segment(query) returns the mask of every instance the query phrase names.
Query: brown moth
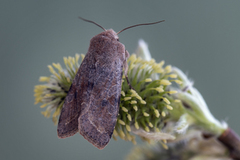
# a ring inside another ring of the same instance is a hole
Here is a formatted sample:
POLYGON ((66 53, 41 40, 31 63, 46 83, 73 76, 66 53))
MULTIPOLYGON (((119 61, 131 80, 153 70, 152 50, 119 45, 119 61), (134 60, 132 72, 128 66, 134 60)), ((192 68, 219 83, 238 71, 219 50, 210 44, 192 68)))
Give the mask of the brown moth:
POLYGON ((117 33, 111 29, 107 30, 94 22, 78 17, 81 19, 88 22, 93 23, 102 28, 105 31, 93 37, 90 41, 90 45, 87 53, 81 64, 69 90, 62 108, 58 124, 57 132, 59 138, 64 138, 72 136, 78 132, 87 140, 99 149, 103 149, 109 142, 113 133, 118 114, 121 94, 121 85, 123 70, 126 78, 127 78, 127 68, 128 70, 127 59, 129 54, 124 45, 119 42, 118 34, 123 31, 130 28, 141 25, 147 25, 159 23, 164 21, 161 21, 150 23, 140 24, 128 27, 122 30, 117 33))

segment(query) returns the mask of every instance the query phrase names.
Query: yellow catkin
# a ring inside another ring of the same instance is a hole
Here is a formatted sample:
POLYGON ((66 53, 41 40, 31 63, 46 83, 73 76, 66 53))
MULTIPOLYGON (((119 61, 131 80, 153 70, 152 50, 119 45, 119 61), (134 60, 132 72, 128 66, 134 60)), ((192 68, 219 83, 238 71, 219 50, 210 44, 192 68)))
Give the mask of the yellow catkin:
POLYGON ((132 118, 130 114, 128 114, 127 117, 129 121, 132 121, 132 118))
POLYGON ((146 104, 146 101, 142 100, 141 101, 140 100, 141 104, 146 104))
POLYGON ((119 132, 119 137, 123 139, 124 139, 125 135, 123 131, 121 129, 119 132))
POLYGON ((166 144, 167 142, 167 140, 166 139, 161 140, 164 141, 162 142, 166 144))
POLYGON ((145 129, 146 132, 150 132, 149 128, 146 126, 145 129))
POLYGON ((177 78, 177 75, 175 74, 170 74, 169 77, 172 78, 177 78))
POLYGON ((124 101, 127 101, 131 99, 133 97, 124 97, 124 101))
POLYGON ((136 91, 132 89, 129 91, 133 94, 137 92, 136 91))
POLYGON ((43 108, 47 106, 46 102, 45 104, 41 105, 40 108, 43 108))
POLYGON ((41 76, 39 79, 40 82, 47 82, 51 79, 49 77, 41 76))
POLYGON ((124 112, 128 112, 128 109, 124 107, 121 107, 124 112))
POLYGON ((165 61, 163 59, 159 64, 159 66, 163 66, 165 63, 165 61))
POLYGON ((60 64, 58 63, 52 63, 53 66, 57 69, 59 70, 57 71, 62 71, 62 68, 60 64))
POLYGON ((49 70, 52 74, 56 73, 52 66, 50 65, 48 65, 49 70))
POLYGON ((163 110, 161 114, 164 118, 166 115, 166 114, 163 110))
POLYGON ((116 136, 118 136, 118 134, 116 130, 114 128, 113 134, 116 136))
POLYGON ((145 117, 149 117, 149 114, 145 112, 143 112, 143 114, 145 117))
POLYGON ((75 59, 77 63, 80 57, 80 55, 79 54, 75 54, 75 59))
POLYGON ((145 68, 146 68, 146 64, 143 64, 140 68, 141 70, 145 68))
POLYGON ((133 108, 136 112, 138 109, 138 108, 135 104, 135 106, 133 106, 133 108))
POLYGON ((122 96, 126 97, 125 96, 125 92, 123 91, 121 91, 122 96))
POLYGON ((138 95, 136 95, 136 98, 141 101, 143 99, 138 95))
POLYGON ((112 138, 116 141, 117 141, 116 135, 115 137, 113 134, 112 138))
POLYGON ((147 78, 146 80, 145 78, 145 82, 152 82, 152 79, 151 78, 147 78))
POLYGON ((167 150, 168 148, 168 147, 165 143, 161 143, 161 144, 163 147, 163 148, 167 150))
POLYGON ((170 104, 170 101, 166 98, 164 96, 163 100, 165 103, 170 104))
POLYGON ((150 121, 149 123, 149 127, 153 128, 153 125, 150 121))
POLYGON ((173 90, 172 90, 167 93, 172 94, 174 94, 179 93, 177 91, 173 90))
POLYGON ((131 127, 128 125, 126 125, 126 127, 127 131, 131 132, 131 127))
POLYGON ((169 73, 173 70, 172 69, 171 65, 167 65, 165 68, 165 72, 168 73, 169 73))
POLYGON ((178 80, 176 80, 174 81, 178 84, 182 84, 182 81, 178 80))
POLYGON ((70 82, 70 79, 71 78, 67 77, 67 82, 71 83, 70 82))
POLYGON ((178 99, 175 99, 174 102, 179 103, 182 101, 178 99))
POLYGON ((60 115, 61 109, 59 108, 58 107, 54 113, 53 113, 52 117, 58 117, 56 116, 60 115))
POLYGON ((163 79, 160 81, 161 86, 162 85, 171 85, 171 82, 169 80, 163 79))
POLYGON ((63 57, 64 63, 66 67, 68 66, 67 63, 68 59, 67 61, 67 57, 63 57))
POLYGON ((154 89, 160 93, 165 91, 163 89, 162 87, 158 87, 154 89))
POLYGON ((131 141, 132 139, 131 135, 127 133, 126 132, 126 137, 128 141, 131 141))
POLYGON ((134 139, 133 138, 131 142, 135 145, 137 144, 136 139, 135 141, 135 136, 134 139))
POLYGON ((165 106, 168 108, 166 109, 173 110, 173 107, 169 105, 165 106))
POLYGON ((132 100, 131 103, 132 104, 137 104, 137 101, 136 100, 132 100))
POLYGON ((139 128, 138 122, 134 122, 136 123, 134 124, 136 129, 140 129, 139 128))
POLYGON ((82 62, 84 60, 85 56, 86 55, 82 54, 81 55, 82 62))
POLYGON ((118 122, 119 124, 124 125, 125 125, 125 122, 119 119, 118 122))
POLYGON ((154 112, 156 117, 159 118, 160 114, 158 110, 155 109, 154 112))

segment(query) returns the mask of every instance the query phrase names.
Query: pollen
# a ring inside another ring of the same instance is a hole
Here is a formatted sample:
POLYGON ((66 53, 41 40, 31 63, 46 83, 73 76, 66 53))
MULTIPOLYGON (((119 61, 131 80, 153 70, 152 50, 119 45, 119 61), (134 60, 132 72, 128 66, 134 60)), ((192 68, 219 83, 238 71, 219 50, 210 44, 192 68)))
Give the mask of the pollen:
POLYGON ((125 122, 119 119, 118 122, 119 124, 124 125, 125 125, 125 122))
POLYGON ((169 80, 163 79, 160 81, 160 84, 165 85, 171 85, 171 82, 169 80))
POLYGON ((178 99, 175 99, 174 102, 179 103, 182 101, 178 99))
POLYGON ((140 129, 139 128, 138 122, 134 122, 136 123, 134 124, 136 129, 140 129))
POLYGON ((149 127, 153 128, 153 125, 150 121, 149 123, 149 127))
POLYGON ((119 137, 123 139, 124 139, 125 135, 123 131, 121 129, 119 132, 119 137))
POLYGON ((136 98, 141 101, 143 99, 138 95, 136 95, 136 98))
POLYGON ((49 104, 44 103, 46 104, 41 105, 40 108, 43 108, 47 106, 49 104))
POLYGON ((174 94, 179 93, 177 91, 173 90, 172 90, 167 93, 172 94, 174 94))
POLYGON ((118 134, 116 130, 115 131, 115 128, 113 132, 114 136, 118 136, 118 134))
POLYGON ((173 110, 173 107, 169 105, 165 106, 168 108, 166 109, 173 110))
POLYGON ((149 128, 146 126, 145 129, 146 132, 150 132, 149 128))
POLYGON ((132 104, 137 104, 137 101, 136 100, 132 100, 131 103, 132 104))
POLYGON ((136 112, 138 109, 138 108, 135 104, 135 106, 133 106, 133 108, 136 112))
POLYGON ((80 55, 79 54, 75 54, 75 59, 76 63, 77 63, 80 57, 80 55))
POLYGON ((57 69, 59 70, 57 71, 62 71, 62 68, 60 64, 58 63, 52 63, 53 66, 57 69))
POLYGON ((161 143, 161 145, 162 145, 164 149, 168 150, 168 146, 164 143, 161 143))
POLYGON ((174 74, 167 75, 171 78, 177 78, 177 75, 175 74, 174 74))
POLYGON ((159 118, 160 114, 158 110, 155 109, 154 112, 156 117, 159 118))
POLYGON ((170 73, 172 70, 172 69, 171 65, 167 65, 164 70, 165 70, 166 73, 170 73))
POLYGON ((127 131, 131 132, 131 127, 128 125, 126 125, 126 127, 127 131))
POLYGON ((146 101, 142 100, 141 99, 141 104, 146 104, 146 101))
POLYGON ((125 96, 125 92, 123 91, 121 91, 122 96, 126 97, 125 96))
POLYGON ((130 114, 128 114, 127 117, 129 121, 132 121, 132 118, 130 114))
POLYGON ((159 66, 163 66, 165 63, 165 61, 163 59, 159 64, 159 66))
POLYGON ((145 78, 145 82, 152 82, 152 79, 151 78, 147 78, 146 80, 145 78))
POLYGON ((121 107, 124 112, 128 112, 128 109, 124 107, 121 107))
POLYGON ((170 104, 170 101, 166 98, 164 96, 163 100, 165 103, 170 104))
POLYGON ((40 82, 49 82, 50 78, 49 77, 41 76, 39 79, 40 82))
POLYGON ((176 80, 174 81, 178 84, 182 84, 182 81, 178 80, 176 80))
POLYGON ((160 93, 165 91, 163 89, 162 87, 158 87, 154 89, 160 93))
POLYGON ((139 68, 142 69, 146 68, 147 65, 145 63, 139 68))
POLYGON ((125 96, 124 101, 127 101, 131 99, 133 97, 126 97, 125 96))
POLYGON ((149 117, 149 114, 145 112, 143 112, 143 114, 145 117, 149 117))
POLYGON ((81 55, 82 62, 84 60, 85 56, 86 55, 82 54, 81 55))
POLYGON ((161 114, 164 118, 166 115, 166 114, 163 110, 161 114))

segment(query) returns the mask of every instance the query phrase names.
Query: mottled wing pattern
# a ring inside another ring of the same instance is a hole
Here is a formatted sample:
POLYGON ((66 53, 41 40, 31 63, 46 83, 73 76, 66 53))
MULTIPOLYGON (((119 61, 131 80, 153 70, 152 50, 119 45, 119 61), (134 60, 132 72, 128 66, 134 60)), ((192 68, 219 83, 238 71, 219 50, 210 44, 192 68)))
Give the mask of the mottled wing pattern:
POLYGON ((81 106, 82 110, 79 119, 78 118, 79 124, 79 131, 82 136, 99 149, 103 149, 107 145, 111 138, 116 122, 119 109, 120 97, 121 91, 122 69, 123 65, 121 60, 116 56, 115 59, 108 63, 100 64, 100 61, 97 61, 95 65, 96 67, 96 73, 92 73, 94 78, 94 83, 90 99, 85 99, 81 106))
POLYGON ((79 118, 82 107, 81 106, 83 99, 89 99, 93 83, 93 81, 90 85, 91 79, 89 79, 89 74, 88 70, 91 69, 91 72, 95 72, 95 67, 93 67, 95 62, 94 61, 91 54, 87 54, 82 63, 75 77, 67 95, 64 102, 59 119, 57 131, 59 139, 60 138, 65 138, 71 136, 72 136, 79 131, 78 128, 78 118, 79 118))

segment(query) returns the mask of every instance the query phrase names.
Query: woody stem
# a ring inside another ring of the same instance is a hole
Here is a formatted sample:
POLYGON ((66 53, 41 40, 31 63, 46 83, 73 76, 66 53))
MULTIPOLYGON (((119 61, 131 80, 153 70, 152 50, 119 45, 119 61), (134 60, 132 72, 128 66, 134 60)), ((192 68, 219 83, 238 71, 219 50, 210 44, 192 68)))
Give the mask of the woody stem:
POLYGON ((226 129, 218 138, 218 139, 223 145, 227 147, 230 153, 231 158, 233 158, 235 160, 240 160, 240 137, 230 128, 226 129))

